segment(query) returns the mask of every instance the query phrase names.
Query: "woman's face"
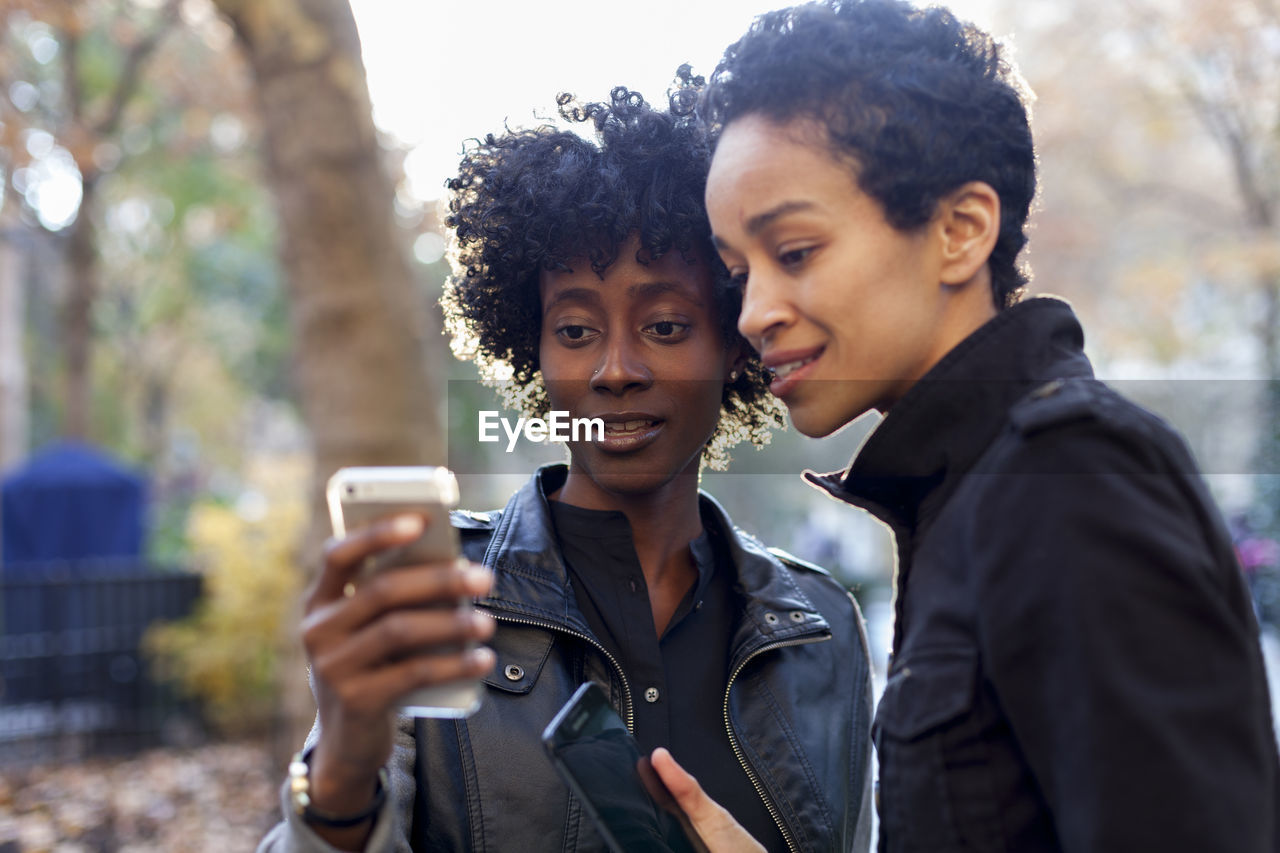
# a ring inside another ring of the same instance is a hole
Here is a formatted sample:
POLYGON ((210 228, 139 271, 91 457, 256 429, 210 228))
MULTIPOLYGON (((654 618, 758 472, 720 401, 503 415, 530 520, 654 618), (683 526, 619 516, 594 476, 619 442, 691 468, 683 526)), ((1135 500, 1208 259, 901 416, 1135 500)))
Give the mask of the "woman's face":
POLYGON ((570 412, 570 417, 603 418, 606 426, 603 441, 571 442, 572 465, 561 498, 587 508, 613 508, 615 496, 647 495, 667 486, 680 474, 696 475, 702 450, 718 422, 724 384, 738 354, 737 347, 726 348, 714 302, 710 268, 704 263, 689 264, 676 249, 643 266, 635 260, 639 240, 634 236, 619 248, 618 257, 600 279, 585 259, 571 265, 574 271, 543 271, 540 282, 542 320, 539 360, 553 410, 570 412))
POLYGON ((944 321, 938 231, 927 225, 917 232, 901 232, 887 224, 879 204, 859 189, 849 165, 836 161, 823 144, 819 129, 805 120, 779 125, 754 114, 731 122, 719 140, 710 171, 706 197, 716 244, 727 267, 745 289, 739 328, 776 375, 770 390, 784 401, 798 430, 809 436, 826 436, 871 409, 885 410, 946 353, 951 343, 942 343, 937 332, 944 321))

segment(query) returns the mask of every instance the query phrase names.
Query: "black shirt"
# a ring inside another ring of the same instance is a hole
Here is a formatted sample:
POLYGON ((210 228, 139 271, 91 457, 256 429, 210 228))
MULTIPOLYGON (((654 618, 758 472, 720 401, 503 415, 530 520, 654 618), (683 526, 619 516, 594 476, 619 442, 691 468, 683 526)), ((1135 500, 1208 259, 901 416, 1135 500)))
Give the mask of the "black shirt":
POLYGON ((663 745, 700 783, 706 792, 726 809, 769 850, 786 850, 784 839, 732 747, 726 727, 724 711, 731 638, 741 606, 734 591, 735 574, 722 534, 704 519, 704 533, 689 544, 699 577, 677 608, 661 638, 656 635, 647 588, 627 518, 622 512, 589 510, 552 500, 550 505, 558 539, 580 609, 597 639, 620 663, 631 692, 635 718, 633 733, 644 755, 663 745))

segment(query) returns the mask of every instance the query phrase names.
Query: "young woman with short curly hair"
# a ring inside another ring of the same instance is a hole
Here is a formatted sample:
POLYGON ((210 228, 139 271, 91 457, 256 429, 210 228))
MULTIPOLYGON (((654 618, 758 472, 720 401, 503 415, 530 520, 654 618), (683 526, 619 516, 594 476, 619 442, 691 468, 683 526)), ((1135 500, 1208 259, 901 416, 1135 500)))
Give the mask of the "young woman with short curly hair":
MULTIPOLYGON (((325 850, 324 841, 370 850, 600 850, 603 842, 544 755, 539 732, 582 682, 599 683, 646 753, 662 746, 683 761, 734 817, 772 850, 865 850, 868 845, 870 674, 861 618, 851 595, 823 571, 760 544, 738 529, 697 483, 700 467, 739 440, 760 441, 777 416, 759 361, 734 328, 739 303, 711 243, 702 197, 709 153, 704 135, 678 91, 670 111, 656 111, 635 93, 616 88, 608 103, 579 106, 561 98, 565 118, 590 123, 594 139, 549 126, 488 136, 471 147, 450 187, 457 270, 443 300, 458 353, 476 360, 488 377, 508 376, 507 395, 527 412, 544 417, 548 409, 604 420, 604 435, 570 443, 570 464, 543 467, 499 512, 455 514, 464 554, 493 573, 472 587, 493 654, 482 707, 466 721, 390 719, 398 695, 430 678, 416 670, 372 696, 357 688, 411 646, 386 642, 351 666, 346 648, 377 643, 377 625, 390 623, 431 597, 421 590, 344 598, 335 579, 325 600, 312 600, 308 648, 321 709, 308 758, 312 786, 324 799, 274 830, 266 850, 325 850), (334 827, 327 816, 364 816, 384 764, 389 788, 385 806, 350 826, 334 827)), ((358 542, 335 546, 325 572, 339 579, 378 545, 358 542)), ((678 837, 666 838, 672 850, 687 849, 678 837)))

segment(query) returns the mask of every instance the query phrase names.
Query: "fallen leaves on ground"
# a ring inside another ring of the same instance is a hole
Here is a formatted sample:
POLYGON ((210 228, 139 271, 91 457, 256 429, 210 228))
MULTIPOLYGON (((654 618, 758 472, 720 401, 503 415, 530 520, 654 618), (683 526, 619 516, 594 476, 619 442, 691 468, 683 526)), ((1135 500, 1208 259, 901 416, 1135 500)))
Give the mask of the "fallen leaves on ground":
POLYGON ((284 774, 275 772, 268 748, 262 743, 224 743, 179 750, 157 749, 124 759, 91 759, 87 761, 0 769, 0 853, 216 853, 251 850, 279 816, 277 788, 284 774))

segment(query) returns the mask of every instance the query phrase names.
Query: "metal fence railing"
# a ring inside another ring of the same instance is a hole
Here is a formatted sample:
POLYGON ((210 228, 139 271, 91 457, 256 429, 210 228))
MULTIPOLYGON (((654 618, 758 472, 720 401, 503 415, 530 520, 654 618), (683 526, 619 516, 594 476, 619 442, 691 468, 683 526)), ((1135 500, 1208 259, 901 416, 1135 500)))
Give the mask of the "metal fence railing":
POLYGON ((69 564, 5 565, 0 574, 0 760, 77 756, 92 752, 127 751, 160 742, 178 726, 190 725, 194 710, 150 676, 148 664, 140 649, 140 640, 151 623, 189 615, 201 591, 201 576, 192 573, 156 569, 133 562, 97 562, 69 564))

